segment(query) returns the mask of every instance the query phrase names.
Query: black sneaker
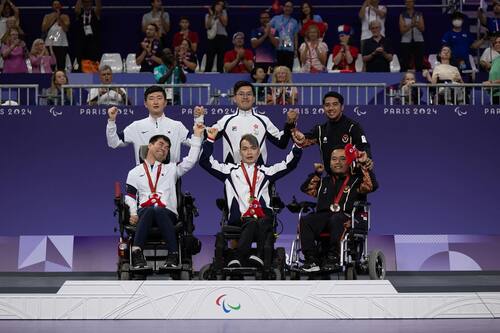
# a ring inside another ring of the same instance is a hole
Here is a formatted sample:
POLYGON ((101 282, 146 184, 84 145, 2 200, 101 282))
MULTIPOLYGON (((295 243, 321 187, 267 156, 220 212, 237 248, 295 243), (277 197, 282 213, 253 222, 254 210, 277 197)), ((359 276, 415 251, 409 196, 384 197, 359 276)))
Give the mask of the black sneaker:
POLYGON ((332 255, 328 255, 326 259, 322 268, 327 271, 331 271, 335 270, 339 268, 338 259, 337 257, 332 255))
POLYGON ((179 261, 178 257, 178 253, 174 252, 175 253, 169 253, 167 256, 165 264, 163 266, 167 268, 172 268, 177 267, 179 263, 177 262, 179 261))
POLYGON ((315 263, 313 258, 308 258, 306 257, 304 264, 301 268, 302 271, 307 272, 318 272, 320 269, 320 267, 315 263))
POLYGON ((239 260, 235 259, 233 260, 232 260, 228 263, 227 267, 232 268, 236 268, 241 267, 241 262, 239 260))
POLYGON ((138 269, 143 268, 147 268, 148 266, 147 262, 142 251, 140 250, 134 250, 136 251, 132 251, 132 264, 133 268, 138 269))

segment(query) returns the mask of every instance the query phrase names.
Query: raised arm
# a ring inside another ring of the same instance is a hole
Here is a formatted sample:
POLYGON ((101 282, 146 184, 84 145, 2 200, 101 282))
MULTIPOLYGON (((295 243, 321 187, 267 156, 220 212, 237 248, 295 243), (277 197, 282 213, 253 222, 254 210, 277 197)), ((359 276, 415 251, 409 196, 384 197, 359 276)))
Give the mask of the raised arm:
POLYGON ((228 177, 230 173, 231 167, 234 167, 234 165, 220 163, 212 157, 213 151, 213 144, 216 137, 217 137, 218 131, 216 128, 208 128, 207 131, 208 137, 203 144, 202 151, 199 162, 201 167, 209 173, 221 181, 225 181, 228 177))
POLYGON ((190 141, 191 145, 189 152, 187 156, 183 158, 182 162, 179 163, 176 168, 176 176, 180 177, 190 170, 197 162, 199 158, 202 139, 202 135, 204 130, 204 124, 195 124, 193 128, 194 133, 190 141))

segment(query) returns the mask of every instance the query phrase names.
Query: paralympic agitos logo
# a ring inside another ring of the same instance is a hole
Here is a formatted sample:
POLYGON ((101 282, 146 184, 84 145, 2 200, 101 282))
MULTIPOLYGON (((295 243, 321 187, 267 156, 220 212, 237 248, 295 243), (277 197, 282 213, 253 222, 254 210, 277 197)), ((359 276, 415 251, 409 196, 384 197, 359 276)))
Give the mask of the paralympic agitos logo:
POLYGON ((234 310, 235 311, 236 311, 240 310, 241 306, 241 304, 235 305, 229 304, 229 302, 226 302, 226 294, 221 294, 216 300, 216 305, 222 308, 222 309, 225 313, 229 313, 234 310))

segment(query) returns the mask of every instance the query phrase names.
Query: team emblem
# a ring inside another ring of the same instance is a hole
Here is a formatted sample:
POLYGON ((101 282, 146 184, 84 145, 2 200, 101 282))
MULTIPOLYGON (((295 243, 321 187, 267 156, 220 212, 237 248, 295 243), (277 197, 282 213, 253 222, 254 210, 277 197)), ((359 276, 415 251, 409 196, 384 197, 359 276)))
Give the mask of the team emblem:
POLYGON ((342 142, 344 143, 348 143, 349 139, 349 136, 346 134, 345 133, 342 137, 342 142))

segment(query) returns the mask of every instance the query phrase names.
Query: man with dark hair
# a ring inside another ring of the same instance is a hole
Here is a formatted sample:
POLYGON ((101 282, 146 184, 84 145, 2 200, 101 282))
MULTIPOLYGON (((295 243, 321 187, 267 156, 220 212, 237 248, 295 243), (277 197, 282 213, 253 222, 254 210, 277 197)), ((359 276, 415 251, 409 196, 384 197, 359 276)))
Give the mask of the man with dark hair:
POLYGON ((353 205, 357 201, 366 201, 366 195, 379 187, 373 171, 373 163, 364 152, 356 154, 356 150, 351 147, 337 146, 332 151, 329 164, 331 172, 322 178, 324 166, 320 164, 314 164, 315 172, 310 174, 300 189, 307 194, 317 198, 316 212, 303 217, 300 222, 300 230, 301 248, 305 258, 305 262, 302 269, 307 272, 319 271, 315 242, 323 231, 328 231, 330 235, 326 260, 323 266, 323 270, 333 270, 338 263, 338 244, 346 227, 349 227, 353 205), (358 167, 349 169, 354 157, 358 167), (350 149, 350 156, 346 153, 346 149, 350 149))
POLYGON ((192 52, 196 53, 199 39, 197 32, 189 30, 190 22, 188 17, 183 16, 179 19, 179 23, 180 31, 174 34, 173 41, 173 49, 176 50, 181 44, 184 39, 190 40, 191 44, 192 52))
POLYGON ((277 65, 287 66, 292 72, 293 68, 294 58, 296 55, 298 47, 298 39, 299 25, 296 19, 291 16, 293 11, 293 5, 292 1, 285 1, 283 8, 283 14, 274 16, 270 22, 271 27, 274 28, 279 39, 279 44, 277 47, 277 65))
POLYGON ((225 72, 230 73, 248 73, 252 71, 254 64, 253 59, 253 55, 252 50, 244 48, 244 38, 245 36, 243 32, 238 32, 233 35, 232 41, 234 46, 232 50, 227 51, 224 55, 224 68, 225 72))
POLYGON ((153 23, 147 25, 145 32, 145 37, 140 44, 140 48, 136 53, 136 64, 141 66, 140 72, 153 72, 154 68, 155 67, 162 63, 161 57, 161 53, 163 48, 161 41, 159 38, 159 26, 153 23))
POLYGON ((320 150, 322 154, 322 161, 329 172, 330 157, 333 147, 340 145, 344 145, 348 143, 355 145, 358 150, 367 152, 368 155, 371 156, 370 145, 361 126, 357 123, 343 114, 344 104, 344 99, 342 95, 337 92, 331 91, 324 95, 323 100, 323 104, 324 112, 327 118, 327 122, 313 127, 310 131, 304 134, 297 130, 293 130, 293 135, 300 139, 303 135, 306 138, 304 147, 317 144, 320 146, 320 150))
POLYGON ((170 29, 170 18, 169 13, 165 11, 162 5, 162 0, 151 0, 151 11, 143 15, 142 20, 141 27, 143 32, 146 32, 148 25, 152 23, 159 27, 159 37, 165 36, 170 29))
MULTIPOLYGON (((112 148, 123 147, 131 143, 134 145, 136 164, 139 164, 139 150, 141 145, 147 144, 152 136, 159 134, 167 135, 172 142, 170 149, 170 162, 178 162, 180 159, 181 144, 189 145, 189 140, 187 139, 188 131, 184 125, 179 121, 173 120, 165 116, 164 111, 167 104, 166 94, 163 88, 159 86, 152 86, 147 88, 144 94, 144 104, 150 113, 148 117, 134 122, 126 127, 123 132, 117 133, 116 118, 119 111, 117 107, 111 107, 108 111, 108 121, 106 131, 108 146, 112 148)), ((202 115, 198 109, 195 113, 195 117, 202 115)))
POLYGON ((252 30, 251 35, 251 45, 254 50, 255 56, 255 65, 264 68, 267 73, 269 68, 274 68, 276 61, 276 49, 279 45, 279 40, 276 36, 276 29, 272 28, 270 24, 270 14, 268 10, 260 12, 260 26, 257 28, 252 30))
MULTIPOLYGON (((267 151, 265 139, 269 139, 273 144, 282 149, 285 149, 291 137, 291 129, 295 127, 295 123, 298 115, 296 111, 291 110, 287 112, 287 121, 283 131, 279 131, 276 126, 272 123, 268 117, 258 114, 254 107, 255 99, 255 89, 251 83, 247 81, 239 81, 235 83, 233 90, 234 94, 234 100, 238 108, 234 114, 224 116, 211 127, 218 129, 218 133, 215 139, 223 138, 223 161, 226 163, 239 163, 240 159, 239 142, 243 134, 252 134, 258 139, 260 150, 259 162, 266 163, 267 159, 267 151)), ((197 107, 198 112, 204 112, 201 107, 197 107)))
POLYGON ((147 155, 144 163, 138 165, 128 173, 126 188, 127 194, 124 200, 130 211, 130 225, 137 225, 132 248, 132 264, 134 268, 145 268, 147 265, 142 250, 154 221, 159 228, 162 238, 166 242, 168 253, 164 267, 176 267, 178 263, 178 247, 175 226, 177 222, 177 204, 176 183, 178 179, 195 165, 198 159, 201 145, 201 139, 204 129, 203 125, 199 124, 194 126, 194 136, 191 141, 191 147, 188 154, 180 163, 166 162, 171 144, 170 139, 166 136, 161 134, 152 136, 149 141, 147 155))
POLYGON ((252 264, 258 266, 268 265, 273 253, 265 253, 264 249, 266 243, 272 235, 272 214, 270 200, 269 185, 294 170, 300 159, 302 152, 300 146, 301 142, 297 141, 284 161, 270 166, 266 166, 259 162, 260 150, 259 141, 253 134, 246 134, 241 137, 238 144, 241 157, 241 163, 220 163, 212 158, 213 144, 218 134, 217 128, 211 128, 207 130, 208 138, 204 143, 200 163, 203 168, 212 175, 225 183, 225 196, 227 200, 227 208, 229 213, 228 220, 229 225, 241 226, 242 230, 235 253, 235 258, 228 263, 228 267, 240 267, 243 261, 248 260, 252 264), (249 255, 251 244, 255 238, 257 242, 257 255, 249 255))

